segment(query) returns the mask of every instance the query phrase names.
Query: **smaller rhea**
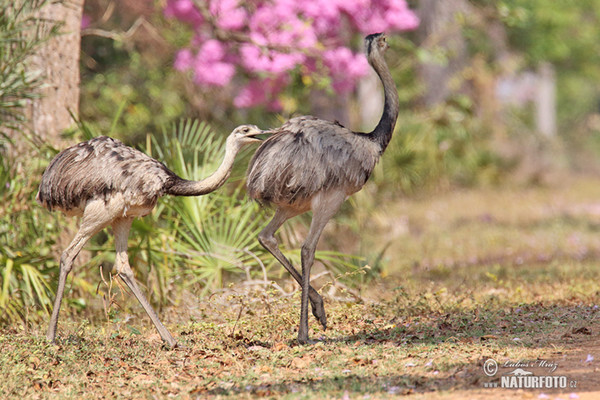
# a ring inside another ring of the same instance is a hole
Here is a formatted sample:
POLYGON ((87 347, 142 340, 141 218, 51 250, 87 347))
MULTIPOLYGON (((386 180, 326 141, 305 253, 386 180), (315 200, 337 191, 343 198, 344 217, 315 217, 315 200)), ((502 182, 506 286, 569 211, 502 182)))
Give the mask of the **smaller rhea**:
POLYGON ((201 181, 189 181, 181 178, 160 162, 135 149, 127 146, 117 140, 104 136, 80 143, 61 152, 53 159, 43 174, 36 200, 49 210, 60 210, 69 216, 81 216, 79 230, 70 244, 61 254, 59 280, 53 309, 47 333, 47 340, 54 342, 56 335, 57 321, 67 277, 72 268, 74 260, 88 240, 95 234, 110 225, 114 233, 116 250, 115 265, 118 275, 131 290, 150 318, 166 344, 172 347, 176 345, 176 341, 160 321, 157 315, 138 287, 128 261, 127 240, 133 218, 148 215, 156 204, 159 197, 164 195, 187 196, 197 196, 207 194, 221 187, 230 175, 236 155, 244 145, 260 141, 257 136, 263 132, 254 125, 242 125, 233 130, 226 140, 225 156, 220 166, 212 175, 201 181))

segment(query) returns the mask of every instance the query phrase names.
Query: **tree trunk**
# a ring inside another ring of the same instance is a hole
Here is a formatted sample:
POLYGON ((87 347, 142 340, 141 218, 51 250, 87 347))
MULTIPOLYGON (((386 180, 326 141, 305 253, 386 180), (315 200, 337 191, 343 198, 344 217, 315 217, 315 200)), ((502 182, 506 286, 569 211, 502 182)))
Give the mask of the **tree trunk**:
POLYGON ((443 101, 453 92, 461 88, 451 86, 453 79, 466 65, 467 51, 466 44, 461 31, 461 27, 456 18, 460 13, 466 13, 468 5, 465 0, 420 0, 418 9, 419 17, 421 22, 418 31, 422 48, 429 52, 432 60, 423 62, 420 73, 425 85, 424 101, 426 105, 431 106, 443 101), (436 59, 436 54, 442 54, 445 60, 436 59))
POLYGON ((63 22, 61 34, 50 39, 32 58, 29 66, 30 70, 39 70, 42 74, 44 83, 39 90, 41 97, 33 101, 30 110, 30 118, 32 131, 42 140, 54 146, 59 146, 61 142, 60 134, 74 123, 70 113, 77 117, 79 110, 79 86, 80 80, 79 67, 80 45, 80 31, 84 0, 64 0, 60 2, 49 2, 39 10, 38 17, 52 21, 63 22))

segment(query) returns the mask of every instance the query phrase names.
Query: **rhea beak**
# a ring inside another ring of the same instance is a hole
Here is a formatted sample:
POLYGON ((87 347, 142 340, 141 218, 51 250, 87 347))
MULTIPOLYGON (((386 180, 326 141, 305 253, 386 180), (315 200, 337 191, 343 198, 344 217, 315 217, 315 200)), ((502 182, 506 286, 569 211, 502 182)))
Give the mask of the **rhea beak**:
POLYGON ((246 135, 246 138, 250 140, 252 142, 260 142, 264 139, 260 136, 263 136, 259 133, 255 133, 257 134, 250 134, 246 135))
POLYGON ((257 128, 256 131, 248 133, 245 137, 252 140, 252 141, 259 142, 264 140, 271 136, 271 132, 267 131, 263 131, 257 128))

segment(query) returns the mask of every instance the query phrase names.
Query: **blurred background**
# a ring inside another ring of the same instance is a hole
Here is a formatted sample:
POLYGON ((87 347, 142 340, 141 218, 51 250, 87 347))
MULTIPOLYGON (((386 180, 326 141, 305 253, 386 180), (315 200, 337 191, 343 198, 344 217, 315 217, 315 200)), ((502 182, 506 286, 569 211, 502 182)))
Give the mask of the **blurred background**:
MULTIPOLYGON (((600 0, 564 1, 518 0, 346 0, 342 1, 230 0, 116 0, 4 1, 0 18, 0 303, 2 323, 43 321, 51 306, 60 253, 76 232, 76 222, 42 209, 34 200, 41 174, 54 155, 69 145, 100 135, 110 135, 157 158, 183 177, 201 180, 220 164, 225 136, 238 124, 251 123, 265 129, 276 127, 294 115, 309 114, 338 121, 355 130, 370 131, 380 118, 383 101, 381 85, 362 55, 365 34, 386 31, 390 47, 385 55, 399 91, 401 109, 394 137, 367 186, 349 201, 325 234, 317 256, 332 297, 358 292, 351 285, 376 280, 405 267, 405 263, 387 251, 404 230, 411 231, 406 213, 380 215, 381 205, 410 200, 421 202, 464 190, 547 187, 582 176, 596 177, 600 170, 600 0)), ((283 279, 282 269, 255 239, 271 213, 245 198, 243 176, 252 148, 240 156, 227 187, 202 198, 164 198, 151 215, 135 222, 130 239, 130 260, 155 305, 177 305, 241 282, 248 287, 274 288, 284 294, 297 290, 283 279)), ((78 258, 66 309, 95 318, 104 310, 107 318, 122 319, 120 308, 111 306, 110 290, 99 284, 101 267, 109 271, 114 259, 112 236, 104 233, 96 236, 78 258)), ((307 227, 301 218, 281 232, 286 254, 298 265, 300 245, 307 227)))

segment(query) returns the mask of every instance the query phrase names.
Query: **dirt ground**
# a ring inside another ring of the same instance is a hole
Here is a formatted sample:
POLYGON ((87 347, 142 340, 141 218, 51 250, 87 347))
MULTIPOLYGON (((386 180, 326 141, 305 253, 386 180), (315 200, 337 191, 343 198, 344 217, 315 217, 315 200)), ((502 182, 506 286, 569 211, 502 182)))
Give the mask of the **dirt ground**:
MULTIPOLYGON (((570 399, 593 400, 600 399, 600 351, 600 339, 596 338, 600 324, 596 324, 593 336, 586 336, 567 346, 565 351, 547 352, 539 354, 539 359, 557 364, 555 372, 550 372, 551 368, 543 368, 537 367, 523 369, 532 372, 537 376, 549 375, 554 376, 566 376, 567 389, 519 389, 491 388, 485 387, 485 383, 495 383, 500 384, 499 379, 488 378, 480 371, 474 370, 473 373, 482 376, 481 382, 474 384, 472 388, 455 390, 439 393, 426 393, 411 395, 410 397, 416 399, 467 399, 478 400, 497 399, 501 400, 524 399, 542 399, 565 400, 570 399), (590 361, 590 356, 595 358, 590 361)), ((499 368, 498 375, 509 373, 516 368, 499 368)))

